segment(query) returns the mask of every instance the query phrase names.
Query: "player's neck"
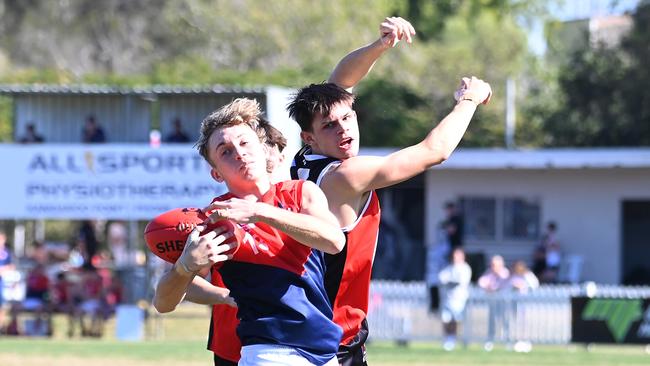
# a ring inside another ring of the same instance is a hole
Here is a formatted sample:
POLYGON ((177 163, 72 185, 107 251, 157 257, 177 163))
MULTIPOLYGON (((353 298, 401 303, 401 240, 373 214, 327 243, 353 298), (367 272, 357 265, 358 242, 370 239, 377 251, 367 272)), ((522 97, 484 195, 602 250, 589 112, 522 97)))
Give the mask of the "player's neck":
POLYGON ((256 201, 260 199, 264 194, 270 190, 271 186, 269 179, 259 179, 261 180, 247 182, 243 185, 233 186, 228 186, 230 193, 239 198, 247 200, 256 201))

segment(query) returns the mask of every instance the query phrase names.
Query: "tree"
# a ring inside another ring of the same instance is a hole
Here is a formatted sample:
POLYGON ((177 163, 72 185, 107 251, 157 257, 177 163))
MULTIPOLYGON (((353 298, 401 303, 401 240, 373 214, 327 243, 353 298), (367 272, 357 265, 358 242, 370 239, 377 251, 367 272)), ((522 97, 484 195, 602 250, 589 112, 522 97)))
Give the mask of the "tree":
MULTIPOLYGON (((399 1, 377 0, 314 2, 298 2, 255 0, 146 0, 142 1, 118 0, 99 2, 91 0, 58 1, 18 0, 0 0, 0 49, 8 56, 12 71, 0 76, 0 82, 107 83, 125 85, 157 83, 188 84, 275 84, 295 87, 324 80, 343 54, 377 37, 378 24, 387 15, 394 14, 413 20, 419 33, 415 43, 408 46, 401 44, 382 59, 372 72, 368 85, 377 87, 379 93, 397 93, 398 103, 394 117, 409 116, 404 120, 390 121, 400 133, 391 133, 369 144, 401 145, 408 142, 413 143, 418 131, 443 117, 453 105, 451 96, 461 76, 476 75, 490 82, 496 93, 491 104, 478 113, 464 141, 467 146, 502 145, 504 106, 503 86, 507 78, 520 73, 527 53, 525 34, 516 19, 542 1, 536 0, 403 0, 399 1), (394 85, 395 91, 385 90, 394 85)), ((364 87, 360 87, 360 100, 379 101, 371 87, 364 87)), ((386 116, 376 114, 383 109, 368 106, 365 113, 373 120, 387 120, 386 116)))
POLYGON ((647 45, 650 44, 650 2, 644 2, 637 9, 633 16, 634 26, 629 35, 623 39, 622 46, 612 47, 601 45, 591 46, 587 44, 571 53, 566 63, 560 66, 558 78, 558 93, 553 97, 560 101, 539 112, 546 114, 543 128, 546 136, 544 142, 548 146, 650 146, 650 94, 647 90, 647 86, 650 81, 650 73, 647 67, 650 56, 647 45))

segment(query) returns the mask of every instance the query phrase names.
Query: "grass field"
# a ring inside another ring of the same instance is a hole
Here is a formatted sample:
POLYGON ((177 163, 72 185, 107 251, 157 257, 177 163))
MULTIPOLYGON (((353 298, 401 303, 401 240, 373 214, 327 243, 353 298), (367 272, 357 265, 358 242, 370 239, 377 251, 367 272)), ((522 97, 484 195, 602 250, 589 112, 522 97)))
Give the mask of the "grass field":
MULTIPOLYGON (((66 338, 67 323, 61 316, 55 317, 55 333, 53 338, 32 338, 0 337, 0 366, 123 366, 212 365, 212 354, 205 349, 209 314, 207 307, 189 306, 180 308, 172 314, 151 318, 146 327, 147 340, 140 342, 121 342, 114 338, 114 320, 108 323, 105 336, 99 339, 66 338)), ((480 345, 472 345, 466 349, 461 348, 451 352, 445 352, 437 342, 415 342, 405 346, 398 346, 392 342, 374 342, 368 346, 368 361, 371 366, 393 366, 447 365, 451 366, 488 365, 547 365, 551 366, 576 365, 650 365, 650 355, 643 346, 618 347, 599 345, 588 348, 581 346, 534 346, 533 351, 526 354, 509 351, 497 345, 492 352, 485 352, 480 345)))
MULTIPOLYGON (((134 343, 128 343, 111 340, 68 340, 50 339, 0 338, 0 366, 127 366, 212 365, 211 353, 205 350, 203 341, 149 341, 134 343)), ((402 366, 437 365, 462 366, 473 365, 650 365, 650 355, 646 354, 643 347, 611 347, 599 346, 589 351, 583 347, 563 347, 551 346, 535 347, 531 353, 524 354, 511 352, 497 348, 488 354, 477 346, 445 353, 437 344, 417 343, 404 348, 391 343, 382 342, 369 345, 369 365, 402 366)))

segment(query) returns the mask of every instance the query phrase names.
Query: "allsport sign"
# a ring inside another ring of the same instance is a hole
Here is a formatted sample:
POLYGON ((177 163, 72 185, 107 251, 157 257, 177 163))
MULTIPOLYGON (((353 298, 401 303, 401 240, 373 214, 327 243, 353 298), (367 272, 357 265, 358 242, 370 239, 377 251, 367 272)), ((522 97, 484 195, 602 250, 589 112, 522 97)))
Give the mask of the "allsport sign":
POLYGON ((0 185, 0 219, 31 219, 35 218, 58 219, 104 218, 109 219, 149 219, 172 208, 189 206, 200 207, 209 204, 212 198, 225 192, 225 186, 214 181, 209 174, 210 167, 190 144, 177 145, 154 148, 144 144, 104 144, 98 145, 62 144, 18 145, 4 144, 0 146, 0 159, 5 175, 0 185))
POLYGON ((587 343, 631 343, 650 344, 650 299, 610 298, 600 298, 576 297, 572 300, 572 342, 587 343))

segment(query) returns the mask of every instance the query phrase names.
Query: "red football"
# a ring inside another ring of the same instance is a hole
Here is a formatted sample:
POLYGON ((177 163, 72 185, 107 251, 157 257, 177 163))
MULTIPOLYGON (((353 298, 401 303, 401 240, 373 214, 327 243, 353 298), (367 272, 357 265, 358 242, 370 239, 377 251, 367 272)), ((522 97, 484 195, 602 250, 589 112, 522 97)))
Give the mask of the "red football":
MULTIPOLYGON (((160 214, 148 223, 144 232, 145 241, 150 250, 159 257, 168 262, 173 263, 180 257, 190 232, 199 224, 203 223, 207 218, 204 212, 197 208, 177 208, 160 214)), ((206 233, 218 227, 226 227, 228 232, 235 234, 225 242, 232 242, 241 243, 244 234, 241 228, 228 220, 221 220, 209 225, 203 233, 206 233)), ((226 253, 230 254, 234 254, 240 246, 238 245, 232 250, 226 253)))

